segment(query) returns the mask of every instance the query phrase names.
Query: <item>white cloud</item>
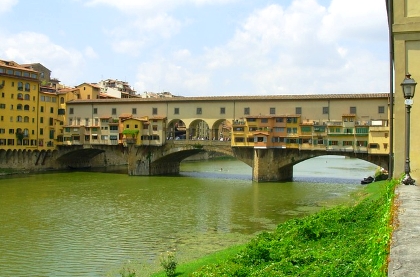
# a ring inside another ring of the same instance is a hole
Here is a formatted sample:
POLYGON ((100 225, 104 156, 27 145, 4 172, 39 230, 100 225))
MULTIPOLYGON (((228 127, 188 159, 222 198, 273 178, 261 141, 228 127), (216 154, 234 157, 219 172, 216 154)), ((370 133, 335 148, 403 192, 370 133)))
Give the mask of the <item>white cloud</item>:
POLYGON ((328 14, 323 18, 322 27, 320 30, 319 34, 322 40, 333 41, 340 39, 347 39, 351 38, 353 40, 359 39, 368 40, 375 38, 387 31, 382 28, 384 23, 387 22, 386 7, 384 0, 371 0, 367 1, 363 0, 332 0, 330 7, 328 9, 328 14))
POLYGON ((84 52, 85 56, 92 59, 97 58, 98 58, 98 55, 91 46, 89 46, 85 48, 84 52))
POLYGON ((193 92, 197 96, 206 92, 206 90, 209 86, 209 77, 205 74, 194 72, 182 66, 182 65, 173 63, 167 60, 162 59, 162 60, 149 63, 143 63, 138 66, 136 78, 140 81, 135 82, 135 88, 138 92, 149 91, 158 92, 169 91, 176 95, 185 95, 185 92, 193 92))
MULTIPOLYGON (((64 81, 67 84, 75 85, 83 74, 83 68, 85 65, 84 55, 79 51, 72 49, 67 49, 59 45, 53 43, 46 35, 30 32, 24 32, 9 36, 2 34, 3 39, 0 45, 0 56, 4 59, 9 60, 13 60, 19 63, 35 63, 40 62, 51 70, 53 75, 64 81)), ((93 51, 86 48, 87 52, 92 56, 93 51)))
POLYGON ((238 2, 238 0, 170 0, 172 1, 164 0, 117 0, 119 1, 111 0, 91 0, 86 3, 89 6, 103 5, 107 5, 118 9, 126 13, 135 14, 141 13, 143 14, 148 13, 152 11, 159 12, 165 12, 180 6, 183 6, 191 4, 198 5, 221 5, 234 2, 238 2))
POLYGON ((13 6, 17 5, 18 1, 19 0, 0 0, 0 14, 3 13, 7 12, 11 10, 13 6))
POLYGON ((110 38, 111 44, 114 50, 119 53, 123 53, 136 56, 140 50, 144 47, 162 40, 162 39, 166 40, 169 39, 180 31, 182 23, 171 16, 162 12, 161 14, 155 14, 127 20, 126 22, 122 22, 121 26, 114 27, 113 29, 104 31, 110 38))

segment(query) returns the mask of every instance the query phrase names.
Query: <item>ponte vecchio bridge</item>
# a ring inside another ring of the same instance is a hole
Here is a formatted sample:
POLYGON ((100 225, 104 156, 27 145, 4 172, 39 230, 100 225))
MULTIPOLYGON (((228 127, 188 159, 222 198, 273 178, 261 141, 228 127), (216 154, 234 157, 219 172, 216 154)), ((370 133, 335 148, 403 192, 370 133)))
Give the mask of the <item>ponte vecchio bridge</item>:
POLYGON ((286 180, 293 177, 293 165, 310 158, 323 155, 341 155, 363 159, 388 169, 389 145, 388 106, 389 94, 382 93, 371 94, 299 95, 205 97, 182 97, 151 99, 109 99, 75 100, 66 103, 66 120, 62 136, 58 138, 60 149, 58 160, 61 164, 88 165, 95 156, 106 155, 108 149, 119 148, 128 164, 128 175, 158 175, 178 173, 181 161, 187 157, 203 151, 218 152, 233 156, 249 165, 253 168, 253 181, 269 181, 286 180))

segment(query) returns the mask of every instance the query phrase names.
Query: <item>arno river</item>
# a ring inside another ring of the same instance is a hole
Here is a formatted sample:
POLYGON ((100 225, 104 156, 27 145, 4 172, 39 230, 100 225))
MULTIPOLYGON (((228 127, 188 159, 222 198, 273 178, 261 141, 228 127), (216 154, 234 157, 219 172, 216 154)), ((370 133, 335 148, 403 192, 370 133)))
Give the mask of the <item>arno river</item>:
POLYGON ((180 177, 143 177, 107 172, 66 172, 0 177, 0 276, 118 276, 118 270, 126 261, 138 262, 152 268, 158 268, 158 257, 160 253, 175 249, 179 261, 185 261, 246 241, 253 235, 264 230, 273 230, 277 224, 294 217, 299 217, 350 200, 350 194, 362 188, 360 180, 375 173, 376 166, 360 160, 326 156, 312 159, 295 166, 293 182, 266 183, 252 183, 251 178, 251 168, 238 161, 208 161, 182 163, 180 177))

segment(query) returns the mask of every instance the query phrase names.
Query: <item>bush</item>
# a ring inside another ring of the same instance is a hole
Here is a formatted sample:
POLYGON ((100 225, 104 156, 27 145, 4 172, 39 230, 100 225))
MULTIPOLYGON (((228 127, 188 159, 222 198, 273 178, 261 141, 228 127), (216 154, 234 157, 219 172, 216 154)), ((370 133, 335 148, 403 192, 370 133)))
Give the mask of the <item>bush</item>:
POLYGON ((160 265, 163 267, 166 274, 166 276, 171 277, 176 276, 175 271, 176 273, 177 260, 176 262, 175 253, 176 252, 168 251, 166 253, 162 253, 160 257, 160 265))

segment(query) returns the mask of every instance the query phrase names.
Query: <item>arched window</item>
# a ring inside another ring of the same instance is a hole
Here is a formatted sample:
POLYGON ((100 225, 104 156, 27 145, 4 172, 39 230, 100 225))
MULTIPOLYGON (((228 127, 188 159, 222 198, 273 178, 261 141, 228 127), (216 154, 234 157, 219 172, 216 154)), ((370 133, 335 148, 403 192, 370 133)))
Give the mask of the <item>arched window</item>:
POLYGON ((29 94, 25 94, 24 99, 26 100, 30 100, 30 95, 29 94))
POLYGON ((29 111, 30 109, 29 105, 25 105, 24 108, 24 110, 29 111))
POLYGON ((23 120, 22 116, 17 116, 17 122, 22 122, 22 118, 23 120))
POLYGON ((17 110, 22 110, 23 106, 22 104, 18 104, 17 106, 17 110))
POLYGON ((27 116, 24 117, 24 122, 27 123, 29 123, 29 117, 27 116))
POLYGON ((25 91, 29 92, 30 90, 30 84, 29 83, 25 83, 25 91))
POLYGON ((22 82, 18 82, 18 89, 19 91, 23 91, 23 83, 22 82))
POLYGON ((60 100, 60 104, 64 104, 64 97, 61 97, 60 100))
POLYGON ((19 100, 23 100, 23 94, 22 93, 18 93, 17 97, 19 100))

